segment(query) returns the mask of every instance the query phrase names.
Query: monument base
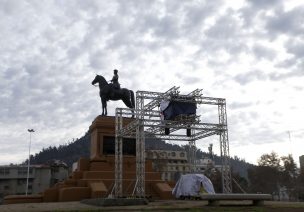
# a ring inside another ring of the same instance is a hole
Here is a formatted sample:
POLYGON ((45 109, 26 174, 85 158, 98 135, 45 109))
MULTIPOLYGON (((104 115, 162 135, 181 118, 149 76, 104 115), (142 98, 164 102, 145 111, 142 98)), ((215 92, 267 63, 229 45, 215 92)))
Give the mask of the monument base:
MULTIPOLYGON (((22 195, 18 196, 16 195, 6 196, 2 204, 27 203, 35 201, 40 202, 53 202, 76 201, 80 201, 84 199, 99 198, 105 198, 109 196, 113 190, 115 174, 115 155, 111 153, 113 147, 109 146, 109 138, 115 137, 115 117, 102 116, 98 116, 92 123, 89 129, 91 136, 91 154, 90 159, 86 158, 79 158, 77 165, 77 169, 70 175, 69 179, 56 184, 51 188, 45 190, 39 197, 36 195, 22 195), (103 145, 107 139, 107 146, 103 145)), ((166 182, 161 179, 161 173, 153 171, 152 165, 152 161, 146 159, 145 168, 145 194, 153 199, 173 199, 172 192, 172 187, 166 182)), ((123 178, 122 182, 123 186, 123 195, 127 197, 132 195, 136 180, 136 155, 123 155, 123 178)), ((135 119, 125 118, 123 119, 124 125, 128 124, 135 119)), ((125 203, 123 199, 119 201, 125 203)), ((104 200, 109 202, 111 200, 104 200)))

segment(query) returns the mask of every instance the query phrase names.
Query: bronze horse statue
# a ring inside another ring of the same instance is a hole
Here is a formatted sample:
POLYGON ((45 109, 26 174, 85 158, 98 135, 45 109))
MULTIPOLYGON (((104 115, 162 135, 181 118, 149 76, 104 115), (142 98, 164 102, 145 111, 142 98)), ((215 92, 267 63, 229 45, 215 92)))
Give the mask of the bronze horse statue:
POLYGON ((132 109, 132 119, 134 116, 134 110, 135 106, 134 93, 133 91, 125 88, 117 89, 111 84, 108 83, 103 76, 99 75, 96 75, 96 76, 92 82, 92 85, 95 85, 97 82, 99 85, 101 102, 102 104, 102 116, 107 115, 107 101, 112 100, 116 101, 118 100, 122 100, 126 106, 132 109))

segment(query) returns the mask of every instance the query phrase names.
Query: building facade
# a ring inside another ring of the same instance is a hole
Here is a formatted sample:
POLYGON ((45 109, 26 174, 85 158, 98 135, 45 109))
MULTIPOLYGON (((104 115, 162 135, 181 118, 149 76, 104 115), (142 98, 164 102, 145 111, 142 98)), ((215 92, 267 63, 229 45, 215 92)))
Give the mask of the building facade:
MULTIPOLYGON (((62 181, 68 177, 68 167, 64 164, 54 164, 50 165, 31 165, 29 171, 28 194, 37 194, 44 191, 47 188, 58 182, 62 181)), ((15 194, 26 194, 27 175, 28 167, 25 165, 10 165, 8 166, 0 166, 0 196, 4 197, 3 196, 15 194)))
POLYGON ((214 162, 210 159, 204 159, 196 160, 193 168, 188 162, 187 153, 186 151, 157 150, 146 150, 145 155, 146 159, 152 160, 153 169, 160 172, 162 180, 171 181, 177 181, 182 174, 193 173, 203 173, 209 168, 214 167, 214 162))
POLYGON ((178 151, 158 150, 146 150, 145 155, 146 153, 146 159, 152 160, 152 165, 154 170, 160 172, 161 172, 161 176, 162 180, 168 180, 166 181, 174 180, 178 179, 181 174, 184 174, 189 172, 190 171, 189 166, 187 162, 187 156, 186 152, 182 151, 178 151))
POLYGON ((205 158, 197 160, 196 159, 194 169, 196 173, 203 173, 208 169, 214 168, 215 166, 215 164, 213 160, 209 158, 205 158))

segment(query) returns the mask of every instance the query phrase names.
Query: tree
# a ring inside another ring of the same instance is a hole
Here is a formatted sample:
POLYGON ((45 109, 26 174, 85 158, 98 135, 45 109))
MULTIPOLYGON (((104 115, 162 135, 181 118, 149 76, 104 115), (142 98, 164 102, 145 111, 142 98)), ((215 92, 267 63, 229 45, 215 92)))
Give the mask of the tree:
POLYGON ((296 187, 298 174, 297 173, 297 168, 293 158, 291 154, 287 155, 289 156, 285 156, 281 157, 281 159, 283 163, 283 169, 281 175, 281 185, 286 187, 288 193, 289 199, 293 199, 293 200, 297 199, 297 194, 296 187))
POLYGON ((290 177, 290 179, 294 179, 298 176, 297 171, 297 167, 295 162, 291 154, 287 155, 289 156, 282 156, 281 159, 283 163, 283 172, 287 174, 288 177, 290 177))
POLYGON ((253 168, 248 169, 248 178, 250 182, 250 186, 249 187, 251 192, 256 193, 268 193, 272 194, 274 193, 278 193, 279 174, 277 170, 275 168, 268 166, 256 166, 253 168))
POLYGON ((258 165, 261 166, 265 166, 274 168, 278 170, 279 171, 281 167, 280 164, 280 159, 277 153, 276 153, 272 151, 270 154, 263 154, 258 161, 258 165))
POLYGON ((271 154, 263 154, 258 161, 258 165, 252 169, 248 170, 248 175, 250 182, 250 188, 252 192, 261 192, 275 194, 281 199, 281 194, 288 195, 289 200, 296 200, 304 198, 304 176, 298 175, 298 170, 295 162, 292 155, 285 156, 279 157, 275 152, 271 152, 271 154))
POLYGON ((301 172, 297 179, 296 193, 298 200, 303 201, 304 201, 304 173, 302 172, 301 172))
POLYGON ((253 192, 259 192, 266 193, 275 194, 279 195, 280 179, 280 170, 282 170, 282 167, 280 165, 280 159, 276 152, 272 152, 269 154, 263 154, 258 161, 258 166, 255 167, 248 170, 248 176, 250 183, 250 190, 253 192))

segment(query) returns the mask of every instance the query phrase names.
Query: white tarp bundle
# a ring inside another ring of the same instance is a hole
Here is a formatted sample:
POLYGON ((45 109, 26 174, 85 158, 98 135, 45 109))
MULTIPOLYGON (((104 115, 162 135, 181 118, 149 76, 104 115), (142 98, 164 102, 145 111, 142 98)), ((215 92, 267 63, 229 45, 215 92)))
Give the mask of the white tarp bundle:
POLYGON ((202 174, 185 174, 187 175, 182 175, 176 184, 172 192, 172 193, 176 198, 180 198, 182 196, 195 196, 199 195, 202 185, 206 192, 210 194, 214 194, 215 193, 212 182, 211 182, 209 178, 202 174))

